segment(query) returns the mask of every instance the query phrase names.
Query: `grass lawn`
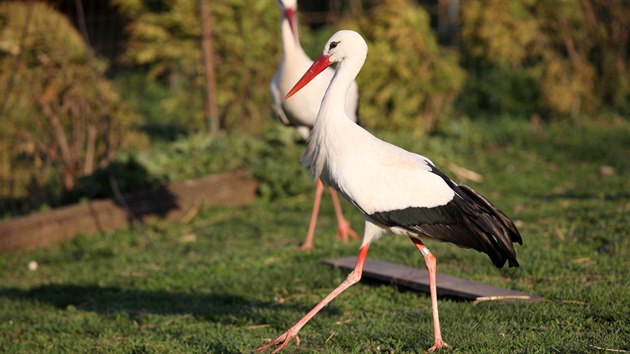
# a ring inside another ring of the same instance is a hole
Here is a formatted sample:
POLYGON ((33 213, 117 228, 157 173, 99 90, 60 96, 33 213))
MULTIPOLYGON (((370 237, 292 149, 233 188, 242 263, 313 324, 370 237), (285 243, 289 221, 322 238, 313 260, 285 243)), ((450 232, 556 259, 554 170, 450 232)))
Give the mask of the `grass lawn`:
MULTIPOLYGON (((3 254, 0 258, 0 352, 15 353, 53 352, 58 353, 182 353, 195 352, 228 353, 248 352, 283 332, 346 277, 342 272, 321 264, 322 259, 357 255, 358 243, 342 244, 334 241, 336 227, 330 199, 324 200, 313 251, 300 252, 293 249, 305 235, 312 199, 310 190, 299 196, 269 202, 259 201, 245 207, 204 209, 189 222, 169 223, 156 222, 136 229, 82 237, 49 250, 3 254), (28 262, 37 261, 38 269, 29 271, 28 262)), ((388 140, 432 158, 442 170, 456 179, 448 167, 448 160, 484 175, 482 183, 467 182, 518 221, 525 245, 516 249, 521 268, 497 270, 485 255, 446 244, 427 243, 437 257, 439 272, 544 296, 544 303, 506 302, 474 303, 444 299, 439 302, 444 340, 451 345, 447 353, 588 353, 630 349, 630 124, 622 121, 576 122, 551 125, 533 129, 526 122, 504 121, 453 124, 442 135, 420 138, 404 135, 380 134, 388 140)), ((285 352, 318 353, 419 353, 433 344, 430 297, 386 285, 361 282, 336 299, 300 331, 301 346, 292 342, 285 352)), ((391 236, 373 244, 367 257, 423 268, 421 256, 406 238, 391 236)), ((357 231, 363 230, 360 214, 345 202, 346 214, 357 231)))

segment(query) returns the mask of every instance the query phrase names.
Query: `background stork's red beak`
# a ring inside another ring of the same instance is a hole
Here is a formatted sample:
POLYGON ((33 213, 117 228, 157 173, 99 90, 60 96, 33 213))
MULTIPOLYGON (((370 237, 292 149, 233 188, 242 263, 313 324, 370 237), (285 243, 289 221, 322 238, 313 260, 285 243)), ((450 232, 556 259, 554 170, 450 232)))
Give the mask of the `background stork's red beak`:
POLYGON ((296 32, 295 12, 295 9, 291 8, 287 8, 284 12, 284 15, 287 19, 290 25, 290 28, 295 38, 296 32))
POLYGON ((284 99, 288 99, 306 85, 315 77, 325 69, 332 64, 329 60, 329 55, 322 55, 316 60, 302 77, 287 94, 284 99))

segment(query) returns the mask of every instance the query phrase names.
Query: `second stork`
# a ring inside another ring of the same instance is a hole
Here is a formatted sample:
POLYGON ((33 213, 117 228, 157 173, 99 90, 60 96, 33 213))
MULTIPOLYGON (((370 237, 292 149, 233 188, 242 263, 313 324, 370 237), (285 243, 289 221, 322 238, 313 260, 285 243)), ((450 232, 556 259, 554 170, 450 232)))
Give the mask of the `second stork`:
MULTIPOLYGON (((309 133, 314 125, 326 89, 334 74, 333 70, 329 68, 312 81, 310 85, 300 92, 295 94, 290 101, 285 100, 284 95, 313 63, 300 45, 296 18, 297 0, 278 0, 282 18, 281 25, 281 31, 283 50, 281 62, 270 84, 273 111, 284 125, 295 127, 303 139, 308 139, 309 133)), ((358 239, 356 232, 351 228, 348 221, 344 218, 338 196, 332 188, 330 190, 337 218, 338 226, 337 236, 345 242, 349 236, 358 239)), ((306 238, 300 249, 310 249, 313 245, 313 239, 320 203, 324 188, 320 180, 317 181, 314 205, 306 238)), ((355 123, 359 122, 358 111, 358 86, 353 81, 346 95, 345 111, 348 118, 355 123)))

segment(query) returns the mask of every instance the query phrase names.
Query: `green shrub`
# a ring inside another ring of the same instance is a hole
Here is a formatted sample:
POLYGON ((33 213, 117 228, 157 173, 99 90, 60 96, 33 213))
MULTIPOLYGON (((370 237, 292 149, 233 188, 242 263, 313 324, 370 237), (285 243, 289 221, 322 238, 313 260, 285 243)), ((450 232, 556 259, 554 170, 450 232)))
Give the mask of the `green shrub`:
POLYGON ((257 154, 249 157, 253 176, 259 180, 259 193, 261 197, 267 200, 297 195, 312 189, 314 184, 306 168, 302 167, 300 163, 300 157, 304 150, 304 145, 298 139, 296 132, 292 129, 277 124, 271 126, 263 137, 264 144, 257 154))
POLYGON ((425 10, 407 0, 389 0, 380 2, 364 17, 345 19, 339 27, 354 29, 361 33, 369 45, 368 57, 364 67, 357 79, 361 95, 361 115, 369 128, 398 129, 421 131, 431 131, 437 122, 448 115, 453 101, 464 84, 465 74, 458 64, 458 58, 455 52, 440 47, 431 29, 429 16, 425 10))
MULTIPOLYGON (((466 66, 477 71, 474 84, 469 85, 464 102, 475 101, 475 95, 480 95, 479 102, 501 102, 511 104, 504 96, 520 97, 516 90, 500 91, 504 89, 525 89, 522 96, 514 101, 510 113, 530 114, 532 106, 521 104, 526 100, 532 100, 538 113, 559 117, 575 117, 582 114, 593 115, 607 106, 618 112, 629 112, 630 79, 627 70, 627 51, 619 50, 619 45, 628 43, 627 31, 618 29, 624 27, 630 14, 630 7, 625 0, 567 0, 559 1, 525 0, 508 1, 496 0, 463 2, 461 35, 466 66), (491 82, 499 85, 493 90, 483 89, 484 82, 491 82), (507 75, 501 80, 496 80, 497 69, 507 75)), ((499 109, 508 108, 499 103, 499 109)))
MULTIPOLYGON (((240 169, 248 169, 259 182, 259 194, 267 200, 296 195, 312 188, 313 183, 305 168, 300 165, 299 160, 305 146, 299 141, 295 130, 274 123, 260 136, 250 134, 238 133, 227 134, 213 137, 207 134, 195 134, 182 137, 172 142, 157 144, 150 149, 140 152, 132 152, 120 155, 113 163, 110 169, 115 176, 122 192, 130 192, 147 189, 163 184, 206 176, 211 174, 240 169)), ((83 190, 89 190, 99 197, 112 195, 108 178, 101 170, 81 181, 79 193, 83 190)))
POLYGON ((141 70, 127 71, 113 78, 118 90, 128 103, 134 107, 142 117, 142 122, 138 128, 151 137, 152 142, 172 141, 181 136, 197 131, 200 127, 190 123, 190 119, 200 108, 193 105, 167 105, 172 94, 168 86, 159 80, 152 80, 146 77, 147 71, 141 70))
MULTIPOLYGON (((271 115, 268 93, 268 86, 280 58, 279 23, 277 5, 272 1, 227 0, 212 2, 211 17, 217 88, 216 96, 219 108, 219 116, 222 127, 233 130, 262 132, 271 115)), ((184 111, 182 125, 192 130, 201 131, 206 127, 203 116, 204 68, 202 59, 200 21, 197 1, 179 0, 158 3, 148 0, 112 0, 129 19, 128 33, 129 38, 123 58, 126 63, 140 67, 147 67, 149 80, 157 80, 169 88, 171 94, 157 102, 166 115, 175 115, 178 110, 184 111)))
POLYGON ((138 117, 132 109, 124 103, 110 81, 105 78, 106 63, 96 58, 92 58, 85 42, 67 18, 45 4, 36 2, 5 2, 0 4, 0 86, 7 90, 3 91, 2 124, 0 131, 0 198, 36 204, 42 200, 26 200, 34 196, 51 195, 57 198, 62 190, 68 191, 74 188, 78 178, 90 174, 100 166, 106 166, 118 149, 144 143, 145 139, 134 130, 138 117), (24 31, 28 20, 28 32, 24 31))
POLYGON ((498 63, 493 65, 474 70, 470 70, 464 87, 456 102, 457 109, 469 116, 475 117, 482 116, 489 112, 497 115, 524 116, 529 117, 535 113, 540 113, 540 108, 538 104, 540 93, 540 89, 537 78, 529 71, 521 67, 513 67, 502 63, 498 63))

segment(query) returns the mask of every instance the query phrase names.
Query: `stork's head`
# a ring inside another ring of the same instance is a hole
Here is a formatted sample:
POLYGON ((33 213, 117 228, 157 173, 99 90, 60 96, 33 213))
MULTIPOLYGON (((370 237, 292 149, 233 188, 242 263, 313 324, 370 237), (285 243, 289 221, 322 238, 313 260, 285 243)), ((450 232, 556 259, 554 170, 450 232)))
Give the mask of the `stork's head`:
POLYGON ((356 57, 366 57, 368 48, 365 41, 359 33, 351 30, 342 30, 337 32, 329 39, 324 48, 322 57, 326 57, 331 64, 342 60, 349 56, 356 57))
POLYGON ((359 69, 366 57, 368 49, 367 44, 360 34, 354 31, 348 30, 342 30, 337 32, 329 39, 324 48, 322 56, 317 59, 303 76, 287 94, 284 99, 287 99, 298 91, 329 66, 333 64, 349 58, 360 60, 359 69))
POLYGON ((292 32, 295 37, 296 31, 296 19, 295 15, 297 8, 297 0, 278 0, 278 5, 283 17, 286 18, 289 23, 292 32))

